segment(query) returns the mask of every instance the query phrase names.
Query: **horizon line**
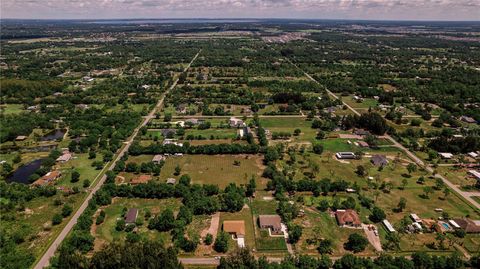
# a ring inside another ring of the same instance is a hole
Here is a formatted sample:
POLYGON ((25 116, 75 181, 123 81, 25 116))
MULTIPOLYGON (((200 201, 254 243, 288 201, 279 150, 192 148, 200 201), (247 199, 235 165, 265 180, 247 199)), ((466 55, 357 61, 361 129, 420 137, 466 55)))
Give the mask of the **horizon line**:
POLYGON ((296 18, 274 17, 237 17, 233 18, 211 17, 195 17, 193 18, 179 17, 157 18, 141 17, 136 18, 79 18, 75 19, 67 18, 0 18, 0 21, 7 20, 16 20, 39 21, 110 21, 114 20, 123 21, 146 20, 215 20, 283 20, 316 21, 363 21, 367 22, 371 21, 378 22, 480 22, 480 20, 455 20, 447 19, 449 20, 437 19, 368 19, 334 18, 296 18))

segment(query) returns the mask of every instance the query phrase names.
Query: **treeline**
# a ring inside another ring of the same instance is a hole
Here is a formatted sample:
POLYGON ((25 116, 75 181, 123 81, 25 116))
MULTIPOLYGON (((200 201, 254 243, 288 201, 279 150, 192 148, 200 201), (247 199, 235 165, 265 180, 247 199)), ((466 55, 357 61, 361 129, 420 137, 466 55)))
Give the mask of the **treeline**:
POLYGON ((273 269, 288 268, 309 269, 313 268, 320 269, 361 269, 365 268, 378 269, 382 268, 401 269, 448 269, 471 268, 479 268, 480 264, 480 260, 479 256, 472 257, 469 261, 465 261, 456 253, 446 256, 441 256, 431 255, 424 252, 416 252, 411 255, 411 260, 404 257, 396 257, 385 254, 373 259, 355 256, 351 254, 347 254, 333 262, 328 256, 324 255, 318 258, 306 255, 292 256, 288 256, 278 263, 270 262, 264 257, 257 259, 250 253, 248 249, 241 249, 235 253, 226 257, 222 257, 218 269, 234 269, 238 268, 259 269, 273 269))
POLYGON ((385 119, 379 114, 375 112, 370 112, 368 113, 364 113, 359 116, 357 115, 349 115, 345 116, 342 120, 342 127, 347 130, 355 127, 368 129, 368 130, 377 135, 382 135, 391 129, 390 128, 385 119))
POLYGON ((254 144, 249 144, 245 145, 241 144, 219 144, 203 145, 193 146, 186 142, 181 146, 176 145, 172 144, 163 145, 158 143, 156 144, 151 144, 147 146, 141 146, 136 140, 129 149, 129 154, 135 156, 143 154, 173 154, 177 153, 188 154, 204 154, 208 155, 225 154, 255 154, 259 153, 261 149, 258 145, 254 144))
POLYGON ((32 103, 35 98, 43 97, 52 94, 56 92, 61 92, 64 87, 65 87, 64 83, 58 80, 32 80, 16 79, 4 78, 0 80, 1 96, 2 102, 13 103, 32 103))
POLYGON ((1 114, 0 117, 0 124, 1 128, 0 137, 0 143, 8 141, 13 141, 17 136, 22 135, 28 136, 35 128, 48 129, 53 129, 54 125, 50 120, 51 119, 47 115, 34 113, 22 113, 20 114, 9 115, 1 114))
POLYGON ((428 147, 429 147, 439 152, 448 152, 456 154, 461 153, 466 153, 480 150, 480 136, 453 137, 441 136, 440 137, 434 138, 428 143, 428 147))

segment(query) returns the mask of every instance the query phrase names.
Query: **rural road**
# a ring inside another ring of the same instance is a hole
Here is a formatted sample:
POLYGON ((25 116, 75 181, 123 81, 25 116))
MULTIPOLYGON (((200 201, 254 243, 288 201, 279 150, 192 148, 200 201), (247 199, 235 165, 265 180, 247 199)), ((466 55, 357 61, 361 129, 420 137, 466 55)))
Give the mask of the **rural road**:
MULTIPOLYGON (((480 209, 480 203, 479 203, 470 197, 475 196, 480 196, 480 192, 464 192, 457 186, 441 175, 437 174, 436 173, 435 177, 440 179, 449 187, 471 204, 478 209, 480 209)), ((424 163, 421 159, 408 149, 406 148, 397 141, 394 138, 387 134, 385 134, 384 137, 392 142, 394 146, 400 149, 406 153, 417 165, 424 168, 428 172, 433 173, 434 171, 430 166, 424 163)), ((312 81, 320 85, 320 83, 287 58, 286 60, 301 71, 312 81)), ((356 115, 362 115, 358 111, 346 103, 342 101, 342 103, 356 115)), ((339 97, 329 90, 325 88, 328 94, 335 99, 340 99, 339 97)))
MULTIPOLYGON (((49 265, 49 261, 51 257, 53 257, 58 248, 77 222, 79 218, 88 206, 89 202, 93 196, 100 188, 104 183, 106 179, 106 176, 103 172, 103 175, 97 184, 92 188, 87 197, 54 241, 43 255, 34 268, 36 269, 40 269, 44 268, 49 265)), ((108 170, 113 170, 113 169, 120 158, 127 152, 133 141, 136 136, 141 128, 147 125, 150 120, 155 117, 156 112, 163 104, 165 97, 169 91, 175 88, 178 82, 178 78, 176 78, 174 82, 161 97, 156 105, 144 119, 139 126, 135 128, 132 134, 127 141, 124 142, 124 147, 120 151, 115 159, 110 164, 108 170)), ((201 51, 199 51, 193 58, 189 64, 185 67, 184 72, 188 70, 193 62, 196 60, 201 51)))

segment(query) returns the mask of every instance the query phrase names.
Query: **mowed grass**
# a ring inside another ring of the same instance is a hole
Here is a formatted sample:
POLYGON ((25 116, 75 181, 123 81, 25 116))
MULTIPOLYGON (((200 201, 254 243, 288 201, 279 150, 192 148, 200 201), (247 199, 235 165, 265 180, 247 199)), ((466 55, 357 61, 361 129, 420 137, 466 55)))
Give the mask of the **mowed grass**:
POLYGON ((304 141, 313 142, 315 139, 317 133, 316 129, 311 128, 312 121, 308 121, 303 117, 278 117, 272 118, 261 118, 260 120, 262 127, 268 130, 272 133, 277 132, 288 132, 292 134, 291 141, 304 141), (302 133, 298 136, 293 136, 294 129, 300 129, 302 133))
MULTIPOLYGON (((319 255, 317 249, 318 244, 308 244, 307 239, 330 239, 333 243, 333 256, 340 256, 349 252, 344 249, 343 244, 348 241, 348 236, 353 233, 358 233, 365 237, 364 231, 361 229, 342 228, 337 225, 335 218, 329 215, 329 213, 323 212, 317 212, 306 210, 304 215, 306 216, 295 219, 295 223, 303 226, 303 232, 300 241, 295 245, 295 249, 301 253, 315 255, 319 255)), ((362 255, 371 255, 375 252, 372 246, 368 245, 365 251, 358 254, 362 255)))
POLYGON ((266 229, 257 229, 257 234, 256 240, 257 250, 260 251, 277 251, 286 252, 287 250, 287 246, 284 237, 272 237, 269 235, 269 231, 266 229))
POLYGON ((5 105, 0 105, 0 113, 5 115, 14 114, 18 114, 24 112, 28 112, 26 109, 25 111, 22 104, 3 104, 5 105))
POLYGON ((57 181, 57 185, 63 186, 70 187, 70 188, 74 186, 81 187, 84 180, 89 180, 91 185, 101 170, 97 170, 96 167, 92 167, 91 164, 95 161, 102 161, 102 156, 98 153, 95 159, 89 159, 87 153, 76 154, 75 153, 70 161, 62 164, 58 164, 58 168, 62 173, 61 178, 57 181), (80 179, 78 182, 74 183, 71 182, 71 175, 74 170, 80 173, 80 179))
POLYGON ((164 179, 172 177, 178 179, 180 177, 174 175, 177 164, 181 169, 181 174, 189 174, 193 183, 204 184, 214 184, 222 188, 231 183, 242 184, 246 184, 252 176, 259 178, 263 172, 262 155, 185 155, 181 157, 168 157, 161 171, 160 178, 164 179), (240 165, 234 165, 234 161, 240 162, 240 165))
POLYGON ((153 199, 131 198, 114 198, 111 204, 102 208, 106 214, 105 220, 102 224, 93 226, 95 237, 100 241, 95 243, 96 247, 106 242, 120 241, 124 239, 127 233, 123 231, 118 232, 115 228, 117 219, 121 218, 122 211, 124 207, 128 209, 132 208, 136 208, 140 211, 136 220, 140 219, 144 220, 144 224, 138 227, 138 233, 142 235, 143 237, 156 240, 160 240, 162 242, 167 243, 171 242, 169 232, 160 232, 148 229, 148 220, 145 219, 145 213, 147 209, 151 211, 152 217, 159 214, 162 211, 168 208, 172 209, 176 213, 181 205, 181 200, 172 198, 168 199, 153 199))

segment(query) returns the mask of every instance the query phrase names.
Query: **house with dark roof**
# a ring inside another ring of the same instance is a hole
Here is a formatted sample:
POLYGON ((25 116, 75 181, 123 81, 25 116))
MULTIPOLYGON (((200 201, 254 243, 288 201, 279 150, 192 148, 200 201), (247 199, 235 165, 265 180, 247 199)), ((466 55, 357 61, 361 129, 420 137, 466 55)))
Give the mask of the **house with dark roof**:
POLYGON ((356 211, 351 209, 348 209, 344 210, 337 210, 335 213, 336 219, 339 226, 346 227, 360 227, 362 223, 356 211))
POLYGON ((370 133, 370 132, 364 129, 356 129, 352 132, 356 135, 363 136, 369 135, 370 133))
POLYGON ((386 166, 388 164, 388 160, 386 156, 385 155, 381 155, 377 154, 375 155, 373 155, 371 159, 371 163, 376 166, 386 166))
POLYGON ((466 218, 460 218, 456 219, 453 219, 456 224, 467 233, 480 233, 480 225, 479 225, 474 221, 470 219, 466 218))
POLYGON ((260 215, 258 218, 259 225, 261 229, 270 229, 271 234, 275 234, 280 235, 278 234, 283 234, 282 230, 281 219, 279 215, 260 215))

